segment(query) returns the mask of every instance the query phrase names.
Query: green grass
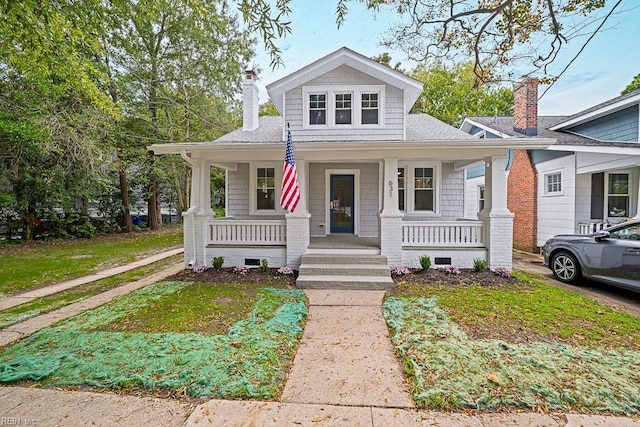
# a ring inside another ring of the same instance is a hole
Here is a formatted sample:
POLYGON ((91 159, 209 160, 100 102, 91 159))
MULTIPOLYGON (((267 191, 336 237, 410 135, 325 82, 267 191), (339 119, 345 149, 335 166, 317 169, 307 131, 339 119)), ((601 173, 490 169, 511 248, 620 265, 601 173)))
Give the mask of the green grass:
POLYGON ((0 329, 28 319, 35 316, 47 313, 98 294, 121 285, 138 280, 178 261, 181 256, 175 256, 114 276, 97 281, 78 286, 59 293, 35 299, 28 303, 0 311, 0 329))
POLYGON ((220 334, 226 333, 227 329, 236 322, 248 316, 251 309, 259 297, 258 288, 252 284, 220 284, 195 282, 191 285, 181 289, 174 293, 168 294, 135 312, 126 316, 99 329, 105 331, 148 332, 160 333, 164 332, 183 333, 190 332, 220 334))
POLYGON ((535 338, 594 347, 640 349, 640 318, 624 313, 619 312, 578 294, 545 284, 537 275, 516 272, 515 275, 523 281, 521 285, 502 287, 481 286, 459 287, 402 285, 397 287, 394 296, 437 297, 438 305, 444 309, 452 320, 462 325, 472 332, 475 328, 482 337, 510 340, 508 338, 529 335, 535 338))
POLYGON ((39 332, 6 349, 0 350, 0 383, 15 383, 36 381, 37 385, 58 387, 87 385, 115 390, 169 390, 179 395, 186 393, 192 396, 214 396, 220 398, 276 399, 281 393, 299 341, 307 312, 304 291, 288 289, 267 289, 250 285, 212 285, 184 282, 161 282, 141 289, 39 332), (241 312, 242 316, 221 334, 198 333, 198 321, 182 332, 155 332, 113 331, 113 326, 126 319, 136 319, 140 312, 145 321, 131 329, 137 329, 163 318, 170 324, 182 322, 186 318, 173 312, 172 306, 198 304, 189 316, 204 317, 217 313, 230 319, 241 312), (240 292, 231 292, 232 288, 240 288, 240 292), (247 304, 247 295, 254 301, 247 304))
POLYGON ((143 255, 177 247, 182 244, 182 228, 172 227, 158 232, 139 232, 128 235, 123 234, 103 236, 91 239, 84 239, 16 245, 0 250, 0 296, 39 287, 51 283, 83 276, 112 266, 131 262, 143 255))

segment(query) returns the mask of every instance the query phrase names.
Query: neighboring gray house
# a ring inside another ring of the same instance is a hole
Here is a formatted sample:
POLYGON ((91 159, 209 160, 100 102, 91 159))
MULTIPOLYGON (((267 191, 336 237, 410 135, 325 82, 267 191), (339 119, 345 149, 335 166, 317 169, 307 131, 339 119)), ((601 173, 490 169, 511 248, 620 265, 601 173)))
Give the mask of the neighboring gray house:
POLYGON ((261 259, 267 259, 271 267, 287 266, 302 269, 307 254, 334 254, 376 256, 389 266, 417 266, 419 255, 428 254, 436 265, 471 267, 475 258, 488 259, 490 267, 512 267, 511 245, 512 215, 506 208, 505 183, 505 161, 508 148, 543 148, 553 141, 541 139, 480 140, 424 114, 407 114, 422 91, 422 83, 346 48, 342 48, 267 86, 269 96, 283 115, 258 118, 258 91, 253 72, 246 72, 244 84, 244 127, 211 142, 156 144, 148 148, 157 154, 180 154, 193 167, 192 207, 183 214, 185 231, 185 265, 211 264, 212 256, 225 256, 225 266, 254 264, 261 259), (480 162, 486 169, 488 179, 484 214, 480 219, 464 220, 464 169, 480 162), (302 201, 294 213, 286 213, 279 205, 287 126, 292 134, 302 201), (226 218, 215 218, 210 206, 209 170, 212 165, 225 168, 227 177, 226 218))
MULTIPOLYGON (((609 224, 640 217, 640 128, 640 90, 610 100, 570 116, 537 116, 537 87, 535 81, 529 80, 515 90, 516 106, 514 117, 467 117, 461 127, 462 131, 484 139, 513 139, 537 137, 556 139, 556 143, 543 150, 536 149, 510 153, 508 164, 509 207, 516 215, 514 230, 514 242, 531 234, 526 226, 532 216, 535 224, 531 245, 541 247, 552 235, 572 233, 588 234, 609 224), (526 220, 519 224, 517 204, 522 210, 521 215, 526 220), (529 179, 528 168, 533 171, 534 179, 529 179), (518 101, 524 108, 518 109, 518 101), (526 203, 529 197, 533 204, 526 203)), ((484 180, 482 169, 467 171, 467 205, 465 217, 472 219, 475 207, 473 200, 484 180)))

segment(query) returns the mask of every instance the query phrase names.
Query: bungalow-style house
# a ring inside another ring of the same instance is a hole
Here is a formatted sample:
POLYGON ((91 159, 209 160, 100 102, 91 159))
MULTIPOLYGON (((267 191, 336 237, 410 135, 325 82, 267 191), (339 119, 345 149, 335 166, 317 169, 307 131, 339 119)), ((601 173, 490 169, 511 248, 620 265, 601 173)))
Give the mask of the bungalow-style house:
MULTIPOLYGON (((535 252, 551 237, 557 234, 589 234, 609 225, 640 216, 640 157, 639 118, 640 90, 613 99, 569 116, 537 116, 537 81, 529 78, 514 88, 514 117, 466 117, 460 130, 486 140, 497 139, 528 139, 535 137, 556 139, 555 143, 544 149, 513 150, 508 157, 508 209, 514 213, 514 247, 535 252)), ((467 170, 467 202, 465 218, 474 218, 477 204, 481 204, 485 178, 482 168, 467 170)))
MULTIPOLYGON (((461 268, 472 268, 474 259, 486 259, 491 269, 512 267, 512 213, 507 210, 505 167, 508 148, 544 148, 554 141, 537 138, 499 139, 479 139, 424 114, 408 114, 422 90, 422 83, 346 48, 342 48, 269 85, 266 90, 282 115, 258 117, 258 90, 253 72, 246 72, 243 87, 243 127, 211 142, 156 144, 149 147, 155 154, 180 154, 193 170, 191 206, 184 214, 185 266, 210 265, 213 257, 224 256, 224 266, 255 265, 265 258, 270 267, 286 266, 300 270, 298 286, 314 286, 309 276, 319 276, 317 283, 342 265, 342 274, 362 277, 374 268, 363 264, 381 263, 389 283, 389 266, 419 266, 419 256, 427 254, 435 266, 454 265, 461 268), (478 219, 464 220, 464 169, 481 163, 486 171, 485 209, 478 219), (287 212, 279 205, 285 149, 289 130, 292 138, 301 199, 294 212, 287 212), (226 169, 226 217, 216 219, 210 205, 210 166, 226 169), (311 268, 324 262, 324 268, 311 268)), ((353 279, 353 287, 365 287, 366 283, 353 279)))

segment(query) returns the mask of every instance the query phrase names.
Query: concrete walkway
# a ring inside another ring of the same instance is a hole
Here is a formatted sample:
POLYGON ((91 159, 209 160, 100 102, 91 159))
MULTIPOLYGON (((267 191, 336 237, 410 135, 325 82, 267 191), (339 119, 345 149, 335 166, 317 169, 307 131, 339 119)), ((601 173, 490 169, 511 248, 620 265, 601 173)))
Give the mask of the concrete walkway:
POLYGON ((133 291, 161 280, 172 275, 176 274, 184 269, 184 263, 181 261, 165 269, 137 281, 128 283, 105 292, 85 299, 57 310, 29 319, 0 330, 0 348, 13 343, 57 322, 88 310, 102 305, 121 295, 125 295, 133 291))
POLYGON ((0 300, 0 311, 4 310, 27 303, 35 299, 55 294, 84 284, 100 280, 138 268, 185 252, 183 248, 175 249, 148 256, 137 261, 127 264, 111 268, 92 274, 74 279, 39 288, 31 291, 10 295, 0 300))

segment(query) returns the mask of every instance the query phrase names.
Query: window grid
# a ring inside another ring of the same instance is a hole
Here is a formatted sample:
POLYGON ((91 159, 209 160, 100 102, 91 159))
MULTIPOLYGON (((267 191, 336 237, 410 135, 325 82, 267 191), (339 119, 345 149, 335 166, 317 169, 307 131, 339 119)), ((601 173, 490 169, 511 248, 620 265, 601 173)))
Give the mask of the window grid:
POLYGON ((314 124, 326 124, 326 94, 311 94, 309 98, 309 123, 313 125, 314 124))
POLYGON ((558 193, 562 192, 562 174, 559 172, 555 173, 549 174, 545 176, 546 180, 546 193, 549 194, 558 193))
POLYGON ((607 212, 609 217, 627 217, 629 214, 629 173, 612 173, 608 175, 608 201, 607 212))
POLYGON ((378 93, 362 93, 361 96, 361 104, 362 124, 378 124, 378 93))
POLYGON ((341 93, 335 95, 335 106, 336 110, 335 115, 335 124, 351 124, 352 120, 352 95, 349 93, 341 93))
POLYGON ((425 168, 419 167, 414 169, 414 211, 434 211, 434 172, 433 168, 425 168))
POLYGON ((257 168, 256 173, 256 210, 275 210, 275 168, 257 168))

